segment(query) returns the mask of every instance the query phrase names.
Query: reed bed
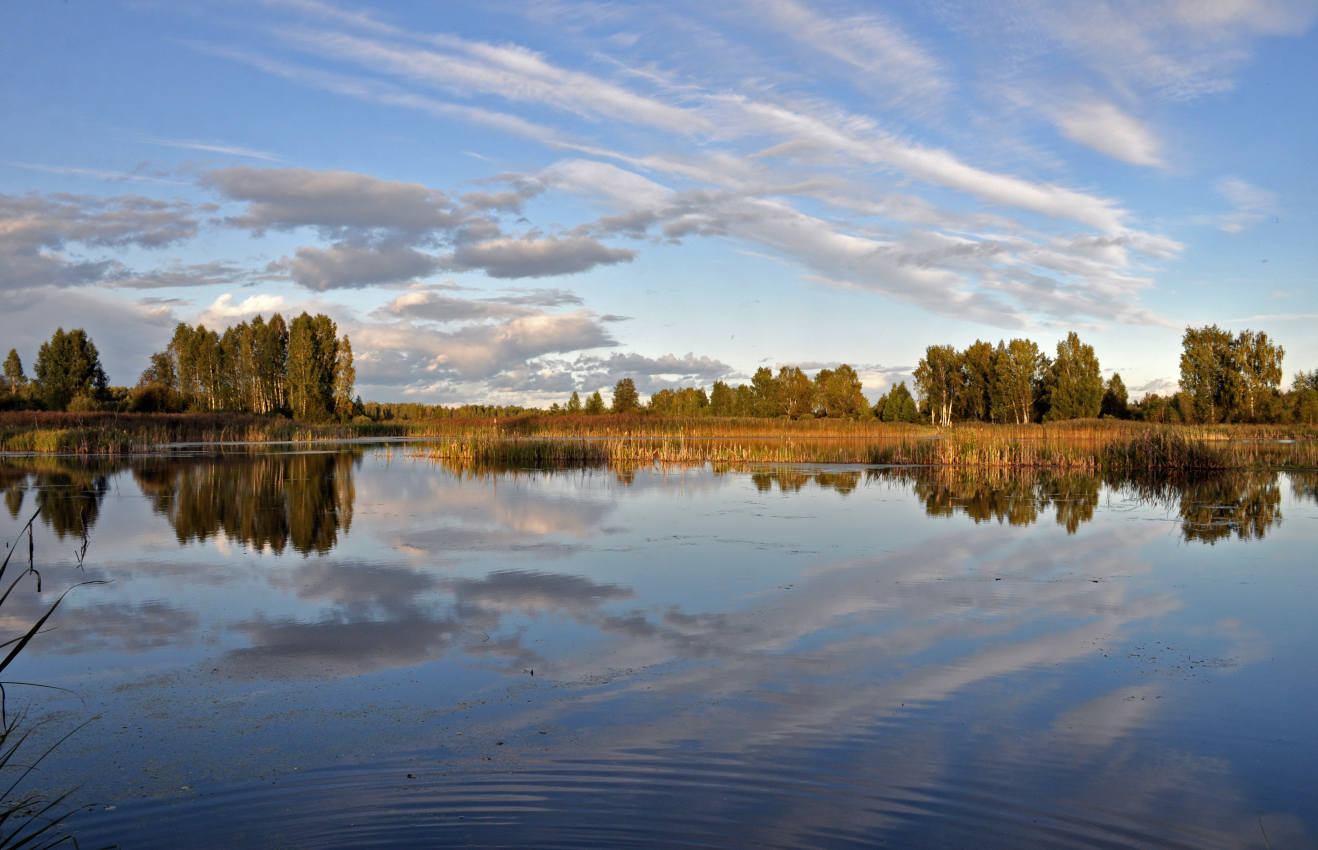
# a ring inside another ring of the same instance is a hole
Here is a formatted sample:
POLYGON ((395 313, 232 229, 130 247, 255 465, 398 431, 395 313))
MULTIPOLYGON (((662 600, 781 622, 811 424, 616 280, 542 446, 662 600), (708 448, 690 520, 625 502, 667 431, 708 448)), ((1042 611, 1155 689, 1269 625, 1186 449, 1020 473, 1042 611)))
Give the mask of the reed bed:
POLYGON ((1173 427, 1123 424, 1117 427, 1031 426, 964 426, 944 430, 870 427, 844 436, 802 433, 702 436, 697 433, 663 437, 646 429, 607 431, 601 434, 568 437, 543 434, 500 436, 487 433, 451 437, 419 451, 419 455, 452 463, 508 468, 528 468, 608 465, 621 468, 655 464, 848 463, 990 469, 1040 469, 1074 472, 1210 471, 1243 468, 1318 468, 1318 440, 1283 441, 1255 438, 1226 440, 1173 427))
POLYGON ((275 417, 223 414, 0 413, 0 451, 114 455, 145 451, 170 443, 299 442, 353 438, 402 437, 436 441, 422 454, 450 460, 531 467, 606 464, 618 465, 785 462, 889 464, 992 468, 1036 468, 1083 471, 1172 469, 1201 470, 1253 467, 1318 468, 1318 429, 1306 426, 1242 425, 1163 425, 1112 420, 1092 420, 1016 426, 965 423, 949 428, 870 421, 660 417, 642 413, 622 415, 529 415, 380 423, 311 424, 275 417))

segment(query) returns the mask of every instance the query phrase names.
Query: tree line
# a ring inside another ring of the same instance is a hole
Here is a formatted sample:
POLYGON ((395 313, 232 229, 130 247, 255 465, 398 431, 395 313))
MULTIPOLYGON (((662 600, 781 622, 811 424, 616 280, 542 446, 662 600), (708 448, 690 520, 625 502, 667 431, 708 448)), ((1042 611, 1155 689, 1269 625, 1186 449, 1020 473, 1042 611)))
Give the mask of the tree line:
POLYGON ((149 365, 139 378, 138 387, 154 395, 158 407, 265 414, 282 412, 305 421, 346 420, 361 412, 354 398, 355 371, 351 343, 346 334, 339 338, 335 323, 323 313, 313 316, 304 312, 287 324, 278 312, 267 321, 260 315, 226 329, 223 333, 179 322, 166 349, 151 356, 149 365))
POLYGON ((0 391, 0 406, 82 411, 103 409, 142 412, 220 411, 265 414, 283 413, 305 421, 344 420, 363 413, 361 402, 354 397, 355 372, 351 344, 346 334, 338 337, 335 323, 326 315, 303 313, 287 323, 277 312, 267 322, 261 315, 220 332, 179 322, 165 350, 152 354, 135 388, 110 387, 95 345, 82 328, 67 332, 61 328, 38 350, 32 381, 27 378, 18 352, 11 348, 4 365, 4 381, 0 391))
MULTIPOLYGON (((820 369, 811 379, 800 366, 759 367, 747 384, 662 389, 643 404, 632 378, 618 380, 608 405, 598 389, 584 398, 575 390, 565 404, 553 403, 549 412, 591 414, 645 412, 677 417, 845 418, 946 425, 960 421, 1020 424, 1105 416, 1160 422, 1211 423, 1318 423, 1318 370, 1296 373, 1291 390, 1281 391, 1283 349, 1264 333, 1246 330, 1234 335, 1216 325, 1186 328, 1182 341, 1179 390, 1170 396, 1151 394, 1132 402, 1118 373, 1104 381, 1094 348, 1070 331, 1049 356, 1033 340, 1021 338, 994 343, 978 340, 961 350, 951 345, 929 345, 914 370, 912 388, 900 381, 871 406, 853 366, 820 369)), ((450 406, 407 403, 364 403, 354 396, 355 373, 351 344, 328 316, 303 313, 288 323, 277 313, 267 321, 261 315, 220 332, 180 322, 165 350, 152 355, 135 388, 110 387, 94 344, 82 329, 59 330, 38 350, 31 381, 16 350, 10 349, 0 383, 0 408, 33 407, 55 410, 224 411, 287 415, 309 421, 363 417, 372 421, 480 416, 510 417, 529 411, 519 406, 477 405, 450 406)))
MULTIPOLYGON (((862 390, 862 384, 853 367, 842 363, 837 368, 820 370, 813 379, 797 366, 782 366, 776 375, 769 367, 759 367, 748 384, 732 386, 722 381, 715 381, 709 394, 701 387, 665 389, 653 393, 647 405, 642 406, 633 378, 623 378, 616 383, 609 412, 627 413, 645 410, 665 416, 691 416, 787 418, 797 419, 822 417, 843 418, 868 418, 873 414, 862 390)), ((566 405, 552 404, 550 413, 604 413, 607 407, 597 390, 583 402, 578 392, 573 392, 566 405)))

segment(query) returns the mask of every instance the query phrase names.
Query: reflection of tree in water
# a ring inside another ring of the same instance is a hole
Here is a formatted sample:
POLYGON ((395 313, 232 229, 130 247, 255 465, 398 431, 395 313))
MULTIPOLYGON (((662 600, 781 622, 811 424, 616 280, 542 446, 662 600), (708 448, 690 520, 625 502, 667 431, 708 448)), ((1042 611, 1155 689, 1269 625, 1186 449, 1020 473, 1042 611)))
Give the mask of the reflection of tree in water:
POLYGON ((1318 502, 1318 471, 1310 470, 1293 470, 1288 473, 1293 495, 1300 500, 1306 499, 1318 502))
POLYGON ((1000 469, 972 469, 941 467, 871 469, 871 478, 911 482, 914 494, 924 502, 926 513, 931 516, 951 516, 964 513, 977 523, 994 520, 1016 526, 1030 525, 1040 520, 1041 514, 1051 506, 1054 510, 1057 523, 1073 534, 1082 523, 1091 521, 1098 502, 1100 481, 1096 476, 1083 473, 1023 472, 1000 469))
POLYGON ((118 468, 101 460, 84 460, 76 458, 47 457, 43 458, 12 458, 0 463, 0 486, 4 486, 6 507, 12 518, 18 518, 26 500, 26 491, 33 491, 33 509, 40 509, 40 520, 60 538, 83 536, 84 532, 89 533, 99 514, 100 506, 109 487, 109 477, 118 468))
POLYGON ((1249 471, 1215 476, 1183 485, 1178 496, 1184 539, 1212 543, 1235 536, 1239 540, 1261 539, 1275 525, 1280 524, 1282 517, 1280 506, 1281 494, 1276 472, 1249 471))
POLYGON ((775 486, 782 492, 800 492, 802 488, 812 481, 822 489, 832 489, 844 495, 853 491, 859 484, 861 477, 861 470, 844 470, 835 472, 811 471, 792 468, 783 469, 757 470, 751 473, 752 482, 759 492, 768 492, 775 486))
POLYGON ((1074 534, 1082 523, 1092 521, 1099 499, 1099 480, 1097 476, 1081 473, 1061 473, 1041 475, 1041 487, 1054 506, 1057 523, 1066 527, 1068 534, 1074 534))
POLYGON ((133 468, 134 476, 143 492, 152 500, 153 509, 167 517, 180 542, 203 541, 222 530, 226 536, 256 547, 282 552, 288 545, 302 554, 329 552, 337 542, 337 534, 350 528, 355 495, 352 477, 353 467, 360 464, 361 452, 274 454, 255 457, 150 462, 133 468))
POLYGON ((16 484, 10 484, 5 487, 5 501, 6 507, 11 517, 17 519, 22 509, 24 495, 24 491, 22 485, 16 484))

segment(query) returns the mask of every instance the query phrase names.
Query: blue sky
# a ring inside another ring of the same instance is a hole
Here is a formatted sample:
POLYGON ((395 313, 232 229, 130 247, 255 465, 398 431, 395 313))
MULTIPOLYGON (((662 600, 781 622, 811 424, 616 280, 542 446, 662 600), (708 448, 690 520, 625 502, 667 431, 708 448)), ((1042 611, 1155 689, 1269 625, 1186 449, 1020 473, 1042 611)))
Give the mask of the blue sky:
POLYGON ((644 394, 666 386, 745 381, 758 366, 853 364, 872 397, 909 373, 927 345, 1032 337, 1048 352, 1073 328, 1136 393, 1174 389, 1184 326, 1210 324, 1265 331, 1286 348, 1285 373, 1318 368, 1318 182, 1312 162, 1318 143, 1318 0, 1166 0, 1159 2, 848 3, 775 0, 717 3, 331 3, 314 0, 196 3, 71 1, 0 6, 0 111, 0 348, 16 347, 27 366, 56 326, 87 328, 114 383, 131 385, 180 320, 219 328, 260 313, 328 312, 354 342, 360 394, 369 399, 547 404, 633 377, 644 394))

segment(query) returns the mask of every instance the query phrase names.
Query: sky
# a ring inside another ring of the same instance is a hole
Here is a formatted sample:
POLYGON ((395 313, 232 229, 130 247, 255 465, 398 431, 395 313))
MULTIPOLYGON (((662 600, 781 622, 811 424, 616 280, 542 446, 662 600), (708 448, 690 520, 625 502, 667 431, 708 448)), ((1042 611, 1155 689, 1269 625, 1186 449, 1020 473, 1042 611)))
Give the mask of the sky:
POLYGON ((87 329, 113 384, 132 385, 179 321, 220 329, 260 314, 328 313, 353 343, 358 391, 366 400, 547 405, 632 377, 643 396, 667 387, 746 382, 759 366, 855 367, 871 400, 911 372, 928 345, 1030 337, 1048 354, 1071 329, 1094 348, 1106 376, 1117 371, 1133 394, 1174 391, 1184 328, 1210 324, 1265 332, 1285 349, 1284 374, 1318 368, 1318 36, 1318 0, 1016 0, 894 3, 757 0, 718 2, 432 2, 17 0, 0 7, 0 349, 16 348, 27 370, 56 326, 87 329))

